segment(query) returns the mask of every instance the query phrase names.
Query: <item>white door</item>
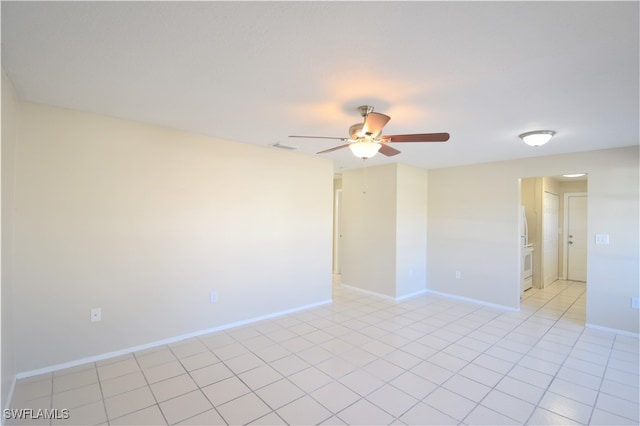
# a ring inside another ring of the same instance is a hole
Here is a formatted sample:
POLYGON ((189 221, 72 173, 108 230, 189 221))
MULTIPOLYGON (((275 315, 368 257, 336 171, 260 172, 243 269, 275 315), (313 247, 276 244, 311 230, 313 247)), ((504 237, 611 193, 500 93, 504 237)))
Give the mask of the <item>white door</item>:
POLYGON ((543 287, 555 282, 558 278, 559 240, 559 195, 544 191, 543 202, 543 251, 542 255, 543 261, 543 287))
POLYGON ((567 200, 568 206, 567 211, 568 215, 567 238, 567 280, 586 282, 587 273, 587 195, 568 195, 567 200))

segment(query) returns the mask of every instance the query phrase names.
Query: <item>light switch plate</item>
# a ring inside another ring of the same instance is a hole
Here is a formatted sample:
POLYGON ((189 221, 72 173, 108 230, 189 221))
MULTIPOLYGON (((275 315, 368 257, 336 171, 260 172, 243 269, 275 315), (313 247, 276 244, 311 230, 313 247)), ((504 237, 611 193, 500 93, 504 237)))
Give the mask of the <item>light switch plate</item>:
POLYGON ((595 237, 595 243, 598 244, 609 244, 609 234, 596 234, 595 237))

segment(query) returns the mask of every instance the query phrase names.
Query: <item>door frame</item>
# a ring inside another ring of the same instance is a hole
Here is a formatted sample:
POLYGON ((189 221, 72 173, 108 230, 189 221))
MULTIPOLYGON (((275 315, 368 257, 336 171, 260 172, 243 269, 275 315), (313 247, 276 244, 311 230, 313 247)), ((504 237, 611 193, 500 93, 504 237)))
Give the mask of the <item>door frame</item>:
MULTIPOLYGON (((588 214, 588 192, 565 192, 564 194, 563 219, 563 249, 562 254, 563 260, 562 271, 563 277, 566 281, 568 278, 568 249, 567 251, 568 244, 569 212, 569 204, 568 199, 572 196, 583 196, 587 197, 587 216, 588 214)), ((587 245, 587 254, 588 252, 588 243, 587 245)), ((588 236, 588 230, 587 232, 587 238, 588 236)))
POLYGON ((333 230, 333 239, 332 274, 341 274, 341 249, 342 227, 342 188, 334 190, 333 230))

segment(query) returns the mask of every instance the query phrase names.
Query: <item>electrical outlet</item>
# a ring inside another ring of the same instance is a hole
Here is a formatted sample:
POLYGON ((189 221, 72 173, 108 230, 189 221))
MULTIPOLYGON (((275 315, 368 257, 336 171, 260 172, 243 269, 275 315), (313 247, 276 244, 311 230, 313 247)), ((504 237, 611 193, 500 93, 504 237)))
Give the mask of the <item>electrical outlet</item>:
POLYGON ((461 271, 455 271, 455 279, 460 280, 461 278, 461 271))
POLYGON ((90 316, 91 322, 94 322, 101 321, 101 308, 92 308, 91 311, 90 316))
POLYGON ((631 304, 632 308, 636 309, 640 309, 640 298, 636 297, 632 297, 631 300, 631 304))
POLYGON ((210 294, 210 299, 209 299, 211 304, 213 304, 217 302, 218 300, 218 293, 215 291, 211 291, 210 294))

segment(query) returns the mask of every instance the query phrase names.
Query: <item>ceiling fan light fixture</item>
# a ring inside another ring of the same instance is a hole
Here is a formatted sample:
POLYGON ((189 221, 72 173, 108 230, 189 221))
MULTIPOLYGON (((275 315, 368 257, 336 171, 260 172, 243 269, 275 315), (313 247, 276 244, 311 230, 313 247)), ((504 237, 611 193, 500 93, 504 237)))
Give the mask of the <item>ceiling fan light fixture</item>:
POLYGON ((524 133, 519 135, 523 142, 530 146, 537 147, 546 144, 554 136, 556 132, 551 130, 538 130, 524 133))
POLYGON ((383 129, 386 124, 391 118, 387 115, 375 112, 373 112, 373 107, 364 105, 357 109, 363 117, 364 121, 350 126, 349 133, 349 137, 308 136, 292 135, 288 137, 296 138, 333 139, 343 141, 342 145, 337 146, 317 152, 317 154, 323 154, 349 147, 355 156, 362 159, 367 159, 375 156, 378 152, 388 157, 394 156, 400 154, 400 151, 392 147, 391 143, 441 142, 447 142, 450 136, 448 133, 433 133, 413 134, 391 135, 382 136, 383 129))
POLYGON ((381 143, 365 139, 365 140, 354 141, 348 145, 354 155, 359 158, 364 159, 368 159, 376 155, 376 153, 381 149, 381 143))

